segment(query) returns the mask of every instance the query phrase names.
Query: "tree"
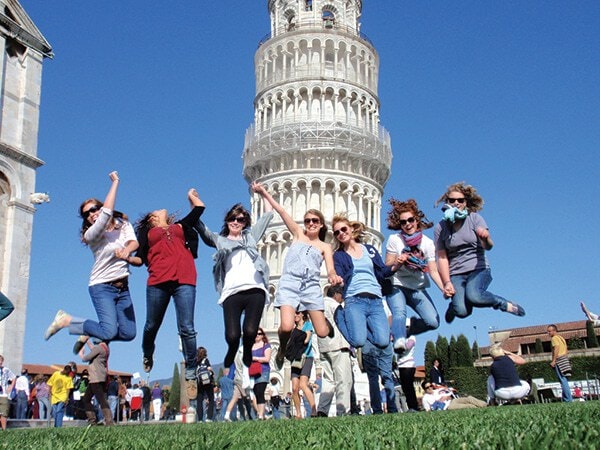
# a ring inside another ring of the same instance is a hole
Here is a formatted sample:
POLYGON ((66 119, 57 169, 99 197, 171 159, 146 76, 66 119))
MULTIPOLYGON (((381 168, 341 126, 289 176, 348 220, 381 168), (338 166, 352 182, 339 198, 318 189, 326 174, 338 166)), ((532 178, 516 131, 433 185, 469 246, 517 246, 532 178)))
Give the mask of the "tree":
POLYGON ((458 366, 458 355, 457 342, 455 337, 451 335, 450 345, 449 343, 448 360, 448 364, 445 368, 456 367, 458 366))
POLYGON ((436 348, 436 356, 440 361, 441 367, 445 369, 449 367, 449 348, 447 339, 444 336, 438 335, 435 346, 436 348))
POLYGON ((472 355, 473 360, 478 360, 480 357, 480 353, 478 345, 476 341, 474 341, 471 349, 472 355))
POLYGON ((181 410, 180 409, 180 405, 181 393, 180 394, 181 384, 178 365, 179 364, 175 363, 174 368, 172 381, 171 386, 171 392, 169 402, 169 406, 177 411, 181 410))
POLYGON ((595 348, 599 346, 598 340, 594 329, 594 323, 591 321, 587 321, 586 323, 587 339, 587 347, 590 348, 595 348))
POLYGON ((534 351, 536 354, 543 353, 544 353, 543 344, 541 339, 540 338, 536 338, 535 343, 535 347, 534 351))
POLYGON ((437 358, 436 349, 435 344, 431 341, 427 341, 424 352, 424 361, 426 373, 426 378, 428 378, 428 375, 433 365, 433 360, 437 358))
POLYGON ((583 338, 579 337, 573 337, 567 340, 567 346, 569 350, 578 349, 584 349, 585 347, 585 342, 583 338))
POLYGON ((464 334, 460 334, 457 339, 456 346, 457 358, 457 362, 456 366, 461 367, 473 367, 473 358, 471 349, 467 338, 464 334))

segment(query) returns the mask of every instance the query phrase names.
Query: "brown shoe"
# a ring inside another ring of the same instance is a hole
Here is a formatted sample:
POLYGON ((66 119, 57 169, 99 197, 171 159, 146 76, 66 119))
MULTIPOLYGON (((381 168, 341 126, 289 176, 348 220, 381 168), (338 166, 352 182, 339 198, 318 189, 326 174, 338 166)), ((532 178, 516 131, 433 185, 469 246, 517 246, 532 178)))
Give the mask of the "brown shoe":
POLYGON ((191 380, 186 380, 186 389, 187 395, 189 400, 195 400, 197 397, 197 381, 193 379, 191 380))

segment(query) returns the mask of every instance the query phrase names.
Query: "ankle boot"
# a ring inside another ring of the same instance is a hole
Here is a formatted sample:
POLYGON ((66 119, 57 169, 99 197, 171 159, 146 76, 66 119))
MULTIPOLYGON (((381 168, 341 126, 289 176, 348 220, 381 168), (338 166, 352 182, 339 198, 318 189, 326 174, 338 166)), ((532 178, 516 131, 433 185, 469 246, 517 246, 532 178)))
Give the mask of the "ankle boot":
POLYGON ((114 424, 112 416, 112 412, 110 408, 103 408, 102 411, 102 413, 104 417, 104 422, 105 426, 110 426, 114 424))
POLYGON ((94 412, 90 411, 86 411, 85 413, 86 415, 88 424, 92 425, 96 425, 97 423, 96 416, 94 412))

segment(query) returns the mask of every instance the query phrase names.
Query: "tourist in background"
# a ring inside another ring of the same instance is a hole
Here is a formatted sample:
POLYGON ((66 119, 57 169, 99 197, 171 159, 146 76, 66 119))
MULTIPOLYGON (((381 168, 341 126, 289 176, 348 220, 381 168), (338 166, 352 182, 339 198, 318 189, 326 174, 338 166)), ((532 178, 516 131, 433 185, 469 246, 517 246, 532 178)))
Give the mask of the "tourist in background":
POLYGON ((253 389, 257 405, 257 416, 259 420, 265 420, 265 407, 266 403, 265 396, 265 392, 270 376, 270 363, 272 350, 267 336, 262 328, 259 327, 252 350, 252 363, 260 364, 261 371, 259 375, 254 377, 254 384, 253 389))
POLYGON ((66 405, 69 399, 69 394, 73 387, 73 381, 71 375, 72 368, 70 364, 64 366, 63 371, 55 371, 50 378, 47 383, 51 390, 52 415, 54 418, 54 427, 62 427, 63 419, 65 412, 66 405))
POLYGON ((84 406, 88 424, 93 425, 97 424, 96 414, 92 402, 94 396, 101 409, 105 425, 112 425, 113 423, 111 410, 107 400, 107 391, 106 393, 108 374, 108 361, 110 353, 108 343, 104 342, 100 342, 94 346, 88 339, 87 344, 90 350, 86 355, 83 347, 80 351, 79 354, 83 362, 89 362, 88 370, 89 384, 86 388, 82 401, 84 406))
POLYGON ((353 384, 352 371, 352 365, 350 355, 350 346, 335 324, 334 317, 335 310, 343 303, 343 288, 340 284, 328 288, 325 300, 325 316, 334 327, 334 333, 333 337, 318 338, 318 343, 322 373, 322 387, 317 410, 317 414, 324 417, 328 416, 332 401, 335 395, 336 403, 336 416, 346 415, 350 409, 350 392, 353 384))
POLYGON ((526 363, 524 358, 511 352, 502 349, 498 343, 490 348, 490 355, 493 359, 487 385, 488 398, 490 403, 495 403, 495 399, 510 401, 520 400, 528 395, 530 390, 530 386, 526 381, 520 380, 516 367, 516 365, 522 365, 526 363))
POLYGON ((547 331, 551 339, 552 354, 551 367, 553 367, 561 385, 562 393, 562 400, 565 402, 572 402, 573 400, 568 380, 571 375, 571 366, 569 361, 567 344, 565 340, 558 332, 557 325, 552 324, 547 327, 547 331))
POLYGON ((0 354, 0 425, 3 431, 5 430, 7 425, 7 421, 10 411, 10 401, 9 394, 13 391, 17 376, 8 368, 4 366, 4 357, 0 354))
POLYGON ((80 205, 79 212, 82 219, 81 236, 82 242, 89 247, 94 256, 94 263, 89 282, 89 293, 99 321, 75 317, 59 309, 53 321, 46 331, 45 336, 46 341, 62 328, 69 327, 69 333, 80 336, 72 349, 77 355, 90 336, 106 342, 113 341, 132 341, 136 334, 136 327, 134 309, 128 286, 129 268, 132 253, 139 248, 133 229, 126 215, 114 210, 120 180, 117 171, 109 173, 111 185, 104 202, 94 198, 87 199, 80 205))
POLYGON ((449 186, 444 194, 437 200, 436 205, 443 201, 443 220, 438 223, 434 230, 438 269, 443 286, 445 297, 452 299, 445 315, 446 322, 451 323, 455 317, 464 318, 472 314, 472 307, 489 307, 520 316, 526 315, 524 309, 518 304, 486 291, 492 280, 491 270, 485 253, 494 246, 486 221, 476 212, 482 209, 484 202, 474 187, 460 182, 449 186))
POLYGON ((214 418, 215 407, 214 392, 215 383, 214 382, 214 372, 208 358, 208 354, 205 347, 199 347, 197 350, 197 370, 198 392, 196 406, 197 416, 200 423, 204 420, 205 400, 207 404, 206 417, 206 422, 212 422, 214 418))

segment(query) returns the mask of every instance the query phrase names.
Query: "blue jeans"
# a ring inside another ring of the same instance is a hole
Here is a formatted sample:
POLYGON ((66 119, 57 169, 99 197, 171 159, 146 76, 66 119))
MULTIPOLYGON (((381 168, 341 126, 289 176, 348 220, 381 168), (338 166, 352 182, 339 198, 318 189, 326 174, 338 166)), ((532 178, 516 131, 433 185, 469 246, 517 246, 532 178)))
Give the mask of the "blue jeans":
POLYGON ((52 407, 52 415, 54 418, 54 427, 62 427, 63 419, 65 411, 65 403, 63 402, 58 402, 60 403, 53 404, 52 407))
POLYGON ((562 400, 565 402, 572 402, 573 400, 572 395, 568 381, 567 377, 563 376, 558 367, 558 365, 557 364, 554 368, 561 385, 562 395, 562 400))
POLYGON ((367 340, 380 348, 384 348, 390 343, 390 330, 386 315, 381 298, 373 298, 358 296, 352 296, 345 299, 345 306, 336 310, 334 315, 336 323, 342 334, 351 345, 356 348, 364 346, 367 340))
POLYGON ((492 281, 491 270, 488 268, 457 275, 451 275, 450 279, 456 291, 451 300, 451 306, 456 316, 463 318, 469 316, 472 312, 472 307, 490 307, 504 311, 507 311, 507 300, 488 291, 487 288, 492 281))
POLYGON ((0 291, 0 322, 13 312, 14 308, 14 306, 10 300, 3 294, 0 291))
POLYGON ((392 293, 386 297, 387 304, 392 314, 392 319, 391 332, 395 339, 408 337, 406 335, 416 335, 431 330, 436 330, 439 326, 439 315, 430 296, 425 289, 415 290, 398 286, 394 286, 392 293), (406 326, 406 319, 407 315, 406 308, 408 304, 420 317, 412 317, 410 328, 407 333, 406 326))
POLYGON ((38 400, 39 408, 39 415, 40 419, 45 420, 49 418, 51 409, 50 401, 48 397, 41 397, 36 400, 38 400))
POLYGON ((116 416, 117 408, 119 403, 119 399, 118 396, 110 395, 107 398, 112 415, 112 419, 115 420, 116 416))
POLYGON ((395 387, 392 372, 393 346, 391 342, 384 348, 379 348, 367 341, 363 349, 362 357, 363 365, 368 377, 371 406, 374 414, 381 414, 383 411, 379 386, 379 376, 385 389, 387 409, 388 413, 394 413, 398 412, 395 400, 395 387))
POLYGON ((18 391, 16 397, 16 419, 27 419, 28 401, 28 397, 25 391, 18 391))
POLYGON ((194 316, 196 287, 192 285, 182 285, 176 282, 168 282, 147 287, 147 317, 144 327, 142 347, 144 357, 152 358, 154 353, 156 336, 164 318, 171 296, 174 300, 178 331, 181 340, 186 367, 185 372, 185 380, 196 379, 196 333, 194 327, 194 316))
POLYGON ((81 335, 85 335, 99 339, 103 341, 130 341, 134 339, 136 335, 136 327, 134 309, 128 288, 122 290, 109 284, 103 283, 89 286, 89 291, 93 305, 96 311, 99 321, 85 320, 73 317, 69 329, 70 334, 81 335))

